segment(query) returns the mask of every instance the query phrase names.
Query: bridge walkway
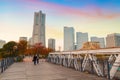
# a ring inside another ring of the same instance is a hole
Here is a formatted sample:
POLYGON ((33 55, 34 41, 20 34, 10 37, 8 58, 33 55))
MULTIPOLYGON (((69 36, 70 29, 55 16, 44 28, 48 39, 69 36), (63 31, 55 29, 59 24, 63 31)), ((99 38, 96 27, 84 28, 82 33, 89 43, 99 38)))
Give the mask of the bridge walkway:
POLYGON ((6 71, 1 74, 0 75, 0 80, 107 80, 107 79, 100 77, 99 77, 95 75, 85 73, 77 71, 76 71, 73 69, 68 68, 61 66, 49 63, 44 61, 45 62, 41 62, 37 65, 35 65, 31 62, 21 62, 15 63, 12 65, 7 69, 6 70, 6 71))

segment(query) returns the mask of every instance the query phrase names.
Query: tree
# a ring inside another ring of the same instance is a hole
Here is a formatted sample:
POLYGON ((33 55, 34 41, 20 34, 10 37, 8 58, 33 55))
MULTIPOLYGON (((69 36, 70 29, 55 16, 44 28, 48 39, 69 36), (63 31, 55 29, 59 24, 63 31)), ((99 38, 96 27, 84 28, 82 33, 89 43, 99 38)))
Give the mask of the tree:
POLYGON ((15 46, 17 46, 17 43, 15 41, 11 41, 7 43, 3 46, 3 49, 5 53, 5 55, 10 56, 15 56, 16 53, 14 53, 15 51, 15 46))
POLYGON ((29 48, 27 49, 25 54, 28 55, 35 55, 35 54, 39 55, 43 58, 46 58, 50 51, 51 52, 55 50, 48 48, 44 47, 41 43, 36 43, 36 44, 31 47, 33 48, 29 48))
POLYGON ((1 48, 0 51, 0 60, 1 60, 4 54, 3 51, 4 53, 3 48, 1 48))
POLYGON ((33 46, 34 50, 34 54, 41 54, 44 47, 44 45, 43 47, 41 43, 37 43, 33 46))
POLYGON ((19 55, 24 55, 27 49, 27 42, 28 41, 23 40, 19 41, 19 42, 17 46, 19 55))

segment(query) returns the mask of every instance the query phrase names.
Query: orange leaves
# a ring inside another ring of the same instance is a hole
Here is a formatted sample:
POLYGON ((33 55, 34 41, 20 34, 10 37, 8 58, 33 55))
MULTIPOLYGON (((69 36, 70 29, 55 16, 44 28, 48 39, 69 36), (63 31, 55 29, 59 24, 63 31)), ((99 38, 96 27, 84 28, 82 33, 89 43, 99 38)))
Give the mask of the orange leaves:
POLYGON ((36 54, 43 55, 48 55, 50 53, 48 52, 54 51, 52 49, 48 48, 47 48, 41 45, 43 44, 39 43, 36 43, 36 44, 32 46, 32 47, 27 49, 25 53, 27 55, 32 55, 36 54))
POLYGON ((22 56, 25 52, 27 48, 27 41, 22 40, 18 43, 17 48, 18 46, 18 51, 21 56, 22 53, 22 56))

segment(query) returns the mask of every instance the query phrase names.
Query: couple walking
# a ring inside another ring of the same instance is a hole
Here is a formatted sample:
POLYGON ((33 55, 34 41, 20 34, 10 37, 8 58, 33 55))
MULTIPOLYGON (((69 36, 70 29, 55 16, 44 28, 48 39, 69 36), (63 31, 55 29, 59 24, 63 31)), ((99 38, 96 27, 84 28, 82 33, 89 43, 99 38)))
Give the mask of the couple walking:
POLYGON ((39 62, 39 56, 38 55, 34 55, 33 59, 34 65, 38 64, 39 62))

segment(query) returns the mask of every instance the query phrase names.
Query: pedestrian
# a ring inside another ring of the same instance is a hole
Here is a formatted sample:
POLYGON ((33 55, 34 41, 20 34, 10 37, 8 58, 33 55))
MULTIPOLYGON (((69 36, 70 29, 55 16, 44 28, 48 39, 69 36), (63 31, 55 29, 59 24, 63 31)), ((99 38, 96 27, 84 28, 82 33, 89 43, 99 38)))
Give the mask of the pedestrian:
POLYGON ((34 63, 35 66, 37 62, 37 55, 34 55, 33 58, 33 60, 32 60, 34 63))
POLYGON ((37 65, 39 62, 39 55, 37 55, 37 65))

